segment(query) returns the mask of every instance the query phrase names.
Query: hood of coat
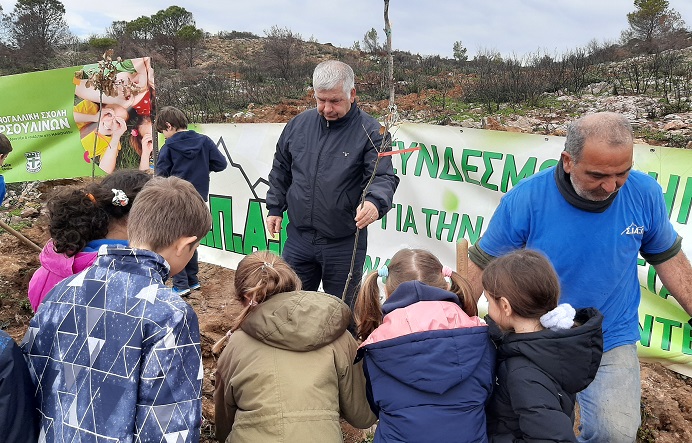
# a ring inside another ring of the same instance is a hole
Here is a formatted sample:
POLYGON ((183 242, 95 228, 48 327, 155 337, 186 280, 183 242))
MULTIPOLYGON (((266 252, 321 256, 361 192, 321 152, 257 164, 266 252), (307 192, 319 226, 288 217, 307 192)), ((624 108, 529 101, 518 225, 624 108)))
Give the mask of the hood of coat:
POLYGON ((193 159, 199 155, 203 148, 205 138, 196 133, 195 131, 189 130, 175 133, 175 134, 165 141, 165 145, 170 149, 179 153, 184 157, 188 159, 193 159))
POLYGON ((574 394, 584 389, 594 378, 600 364, 603 348, 602 326, 603 316, 597 309, 593 308, 577 309, 575 320, 579 325, 570 329, 554 331, 547 329, 537 332, 520 334, 502 331, 496 323, 487 315, 486 320, 490 328, 490 334, 497 347, 497 360, 499 364, 508 359, 517 356, 523 356, 549 375, 567 392, 574 394))
POLYGON ((396 309, 408 306, 420 301, 442 301, 451 302, 461 306, 460 302, 457 295, 451 292, 435 287, 427 285, 419 281, 414 280, 400 284, 392 293, 382 305, 382 311, 385 316, 396 309))
POLYGON ((437 394, 442 394, 482 372, 494 362, 494 350, 488 334, 488 328, 476 317, 470 318, 459 306, 459 299, 454 293, 426 285, 418 281, 414 281, 401 284, 382 305, 386 320, 371 336, 377 337, 377 341, 366 341, 358 354, 367 358, 367 366, 373 365, 380 371, 408 386, 414 387, 420 391, 437 394), (410 325, 410 330, 404 331, 404 324, 410 325))
POLYGON ((41 252, 39 258, 42 266, 50 272, 61 278, 66 278, 81 271, 90 265, 95 261, 97 256, 96 252, 80 252, 71 257, 61 253, 56 252, 53 247, 53 242, 51 239, 44 247, 41 252))
POLYGON ((350 322, 351 312, 347 305, 338 298, 322 292, 304 291, 295 291, 275 295, 256 306, 240 326, 242 330, 254 338, 264 343, 277 348, 295 351, 308 351, 320 348, 332 342, 341 336, 346 330, 350 322))

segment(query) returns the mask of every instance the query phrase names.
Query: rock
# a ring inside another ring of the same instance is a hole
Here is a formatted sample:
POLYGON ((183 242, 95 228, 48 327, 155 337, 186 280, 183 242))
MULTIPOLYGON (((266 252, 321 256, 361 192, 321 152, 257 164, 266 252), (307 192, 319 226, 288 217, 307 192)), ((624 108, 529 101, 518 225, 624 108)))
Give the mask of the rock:
POLYGON ((519 116, 513 121, 508 121, 506 125, 509 132, 532 132, 532 128, 542 123, 540 120, 523 116, 519 116), (517 128, 519 131, 512 130, 517 128))
POLYGON ((663 129, 668 131, 673 130, 683 129, 688 127, 688 125, 684 122, 680 120, 674 120, 669 122, 664 125, 663 129))
POLYGON ((493 130, 504 130, 503 126, 499 123, 500 122, 492 117, 483 117, 481 125, 482 129, 493 130))
POLYGON ((32 207, 28 207, 20 213, 21 217, 26 218, 35 218, 39 216, 40 212, 36 208, 32 207))

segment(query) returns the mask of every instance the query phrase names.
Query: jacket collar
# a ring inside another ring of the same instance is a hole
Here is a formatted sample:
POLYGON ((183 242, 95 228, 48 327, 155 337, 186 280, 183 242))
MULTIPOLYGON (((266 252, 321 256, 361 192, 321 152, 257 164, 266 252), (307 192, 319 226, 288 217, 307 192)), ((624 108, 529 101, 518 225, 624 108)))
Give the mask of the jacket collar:
POLYGON ((104 245, 99 249, 97 263, 117 270, 125 270, 130 273, 143 275, 154 278, 159 277, 162 283, 165 282, 169 275, 170 269, 169 265, 163 257, 156 253, 145 249, 137 249, 115 245, 104 245))
POLYGON ((616 191, 605 200, 601 201, 592 201, 579 196, 576 192, 571 182, 569 174, 565 172, 562 159, 560 159, 556 167, 555 166, 554 176, 557 187, 560 193, 568 203, 577 208, 588 212, 601 213, 609 208, 617 196, 618 192, 616 191))
POLYGON ((398 308, 405 307, 420 301, 445 301, 454 303, 461 306, 459 299, 454 293, 438 288, 427 285, 419 281, 414 280, 400 284, 382 305, 382 311, 384 316, 398 308))
POLYGON ((326 129, 336 129, 347 126, 355 117, 355 116, 359 111, 356 100, 354 100, 349 110, 345 116, 339 119, 332 121, 326 120, 323 116, 318 114, 320 118, 321 126, 326 129))

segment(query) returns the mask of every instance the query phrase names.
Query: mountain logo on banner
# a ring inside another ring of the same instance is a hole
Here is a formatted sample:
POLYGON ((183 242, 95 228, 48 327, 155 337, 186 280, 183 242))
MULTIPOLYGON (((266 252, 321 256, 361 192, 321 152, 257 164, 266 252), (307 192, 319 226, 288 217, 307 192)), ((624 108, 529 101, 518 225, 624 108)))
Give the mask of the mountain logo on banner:
POLYGON ((33 151, 25 153, 26 161, 26 168, 27 172, 32 173, 38 173, 42 168, 41 153, 38 151, 33 151))

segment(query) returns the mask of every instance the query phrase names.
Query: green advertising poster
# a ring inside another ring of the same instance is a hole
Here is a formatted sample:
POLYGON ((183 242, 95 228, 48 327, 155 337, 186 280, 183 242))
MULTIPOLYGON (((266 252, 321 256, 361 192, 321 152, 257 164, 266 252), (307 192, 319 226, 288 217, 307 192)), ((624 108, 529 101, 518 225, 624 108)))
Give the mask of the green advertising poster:
POLYGON ((3 174, 7 182, 13 182, 73 177, 91 175, 92 165, 85 160, 85 152, 80 141, 80 133, 76 126, 73 115, 75 86, 73 80, 76 68, 65 68, 18 75, 0 77, 0 89, 4 98, 0 103, 0 132, 4 133, 12 143, 13 149, 3 167, 3 174))
POLYGON ((104 94, 88 80, 101 68, 95 64, 0 77, 0 88, 3 98, 0 104, 0 131, 8 137, 13 148, 1 170, 7 182, 16 182, 99 175, 112 172, 117 167, 130 167, 149 168, 153 146, 152 135, 153 105, 153 73, 147 57, 117 61, 112 63, 114 89, 111 94, 104 94))

